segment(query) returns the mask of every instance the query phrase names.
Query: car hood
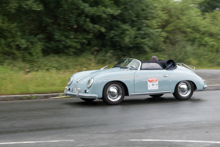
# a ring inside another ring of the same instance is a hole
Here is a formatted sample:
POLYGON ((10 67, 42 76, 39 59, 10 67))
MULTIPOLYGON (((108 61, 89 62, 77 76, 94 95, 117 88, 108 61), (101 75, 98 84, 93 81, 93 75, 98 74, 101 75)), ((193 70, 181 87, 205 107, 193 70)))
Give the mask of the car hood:
POLYGON ((124 71, 125 69, 120 68, 116 67, 118 68, 113 68, 101 70, 94 70, 79 72, 73 75, 74 81, 74 83, 78 83, 79 81, 83 81, 83 80, 88 78, 92 78, 98 75, 103 74, 109 73, 112 72, 124 71))
POLYGON ((90 74, 90 76, 94 77, 94 76, 102 74, 104 74, 112 72, 124 71, 126 69, 118 68, 109 68, 111 69, 99 70, 95 71, 90 74))

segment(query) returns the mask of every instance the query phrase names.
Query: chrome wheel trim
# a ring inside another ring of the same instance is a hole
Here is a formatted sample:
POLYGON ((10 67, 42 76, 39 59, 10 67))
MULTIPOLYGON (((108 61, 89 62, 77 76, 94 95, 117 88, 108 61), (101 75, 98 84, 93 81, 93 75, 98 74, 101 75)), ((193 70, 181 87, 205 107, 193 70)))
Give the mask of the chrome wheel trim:
POLYGON ((190 94, 192 90, 191 84, 189 82, 185 81, 184 82, 180 82, 178 85, 178 92, 180 96, 184 97, 188 97, 190 94))
POLYGON ((115 102, 121 99, 122 95, 122 90, 120 86, 116 84, 113 84, 109 86, 107 90, 107 96, 109 100, 115 102))

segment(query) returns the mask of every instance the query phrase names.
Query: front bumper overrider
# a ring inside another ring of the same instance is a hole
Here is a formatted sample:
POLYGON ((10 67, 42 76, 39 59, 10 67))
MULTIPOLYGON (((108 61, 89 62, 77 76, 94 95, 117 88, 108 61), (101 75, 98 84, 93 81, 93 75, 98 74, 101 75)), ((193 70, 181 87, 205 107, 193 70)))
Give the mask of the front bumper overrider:
POLYGON ((98 95, 95 94, 81 93, 81 90, 79 89, 74 90, 74 92, 71 92, 70 89, 71 88, 65 87, 64 94, 66 96, 74 97, 83 98, 94 99, 98 98, 98 95))

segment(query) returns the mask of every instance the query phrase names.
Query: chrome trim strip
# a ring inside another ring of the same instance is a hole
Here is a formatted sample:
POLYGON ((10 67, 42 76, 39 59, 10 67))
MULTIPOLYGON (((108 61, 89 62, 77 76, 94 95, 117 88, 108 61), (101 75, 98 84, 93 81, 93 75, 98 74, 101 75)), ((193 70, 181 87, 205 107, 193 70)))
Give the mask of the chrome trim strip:
POLYGON ((83 94, 79 94, 78 97, 83 98, 97 98, 97 95, 93 95, 83 94))
POLYGON ((82 93, 73 93, 69 91, 64 91, 64 94, 67 96, 71 96, 81 98, 96 98, 94 99, 98 98, 98 96, 94 94, 88 94, 84 93, 86 94, 82 93))
POLYGON ((186 77, 186 75, 170 75, 170 77, 186 77))
POLYGON ((77 83, 83 78, 89 75, 88 73, 87 75, 85 75, 81 77, 77 80, 77 83))
POLYGON ((103 79, 103 81, 113 81, 117 80, 121 81, 121 79, 133 79, 133 77, 123 77, 121 78, 115 78, 107 79, 103 79))
POLYGON ((154 92, 142 93, 133 93, 129 94, 132 96, 133 95, 147 95, 152 94, 165 93, 171 93, 171 91, 162 91, 158 92, 154 92))
POLYGON ((183 63, 177 63, 178 66, 181 66, 189 69, 193 71, 195 71, 195 66, 191 65, 187 65, 183 63), (192 68, 191 69, 191 67, 192 67, 192 68))

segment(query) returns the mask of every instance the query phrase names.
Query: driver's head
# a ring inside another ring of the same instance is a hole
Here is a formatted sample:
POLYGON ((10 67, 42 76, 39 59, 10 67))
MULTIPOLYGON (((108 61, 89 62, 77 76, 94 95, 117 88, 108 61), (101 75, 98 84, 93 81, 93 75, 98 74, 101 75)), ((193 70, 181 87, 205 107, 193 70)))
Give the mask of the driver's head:
POLYGON ((150 60, 151 61, 158 61, 158 57, 156 56, 152 56, 150 60))

